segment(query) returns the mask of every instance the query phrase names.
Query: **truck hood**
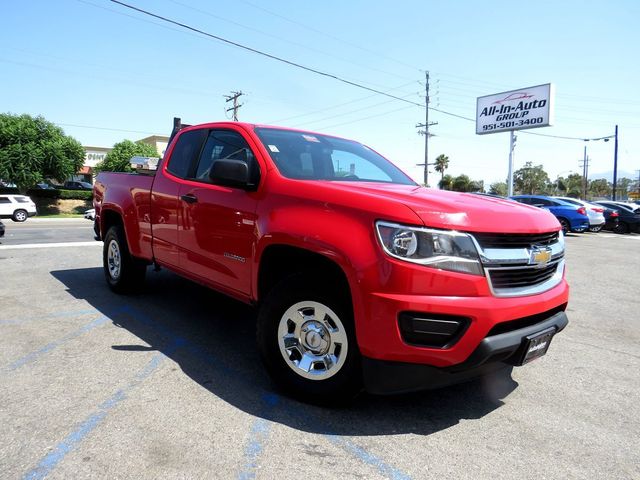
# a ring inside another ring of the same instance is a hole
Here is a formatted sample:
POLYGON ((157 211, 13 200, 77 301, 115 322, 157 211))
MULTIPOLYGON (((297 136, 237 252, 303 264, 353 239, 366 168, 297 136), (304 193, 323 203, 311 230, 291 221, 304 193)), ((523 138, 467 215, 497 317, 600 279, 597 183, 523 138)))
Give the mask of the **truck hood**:
POLYGON ((404 204, 418 215, 426 227, 482 232, 527 233, 533 234, 559 230, 560 226, 556 218, 548 211, 509 200, 473 194, 430 189, 418 186, 362 182, 354 183, 340 182, 340 188, 355 194, 373 195, 379 199, 404 204))

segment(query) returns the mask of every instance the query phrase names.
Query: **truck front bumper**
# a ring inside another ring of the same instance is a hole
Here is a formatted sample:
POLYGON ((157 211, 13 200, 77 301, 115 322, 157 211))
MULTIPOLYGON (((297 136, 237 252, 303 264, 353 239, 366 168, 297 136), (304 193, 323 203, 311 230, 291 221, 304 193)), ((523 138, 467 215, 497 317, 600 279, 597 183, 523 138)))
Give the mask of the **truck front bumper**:
POLYGON ((370 394, 392 394, 439 388, 445 386, 463 382, 482 375, 510 366, 521 364, 529 348, 529 338, 542 332, 558 333, 566 327, 568 320, 564 311, 558 311, 534 324, 502 333, 486 336, 472 353, 464 362, 446 367, 438 367, 430 365, 392 361, 363 357, 363 377, 365 388, 370 394))

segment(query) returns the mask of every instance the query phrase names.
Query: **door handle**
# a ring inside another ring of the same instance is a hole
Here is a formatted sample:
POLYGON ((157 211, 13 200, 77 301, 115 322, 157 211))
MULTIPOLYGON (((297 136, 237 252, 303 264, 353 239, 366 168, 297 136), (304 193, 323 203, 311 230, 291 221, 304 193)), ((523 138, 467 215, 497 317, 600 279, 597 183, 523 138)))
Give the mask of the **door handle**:
POLYGON ((181 200, 186 201, 184 202, 192 204, 197 202, 198 200, 196 196, 192 194, 181 195, 181 200))

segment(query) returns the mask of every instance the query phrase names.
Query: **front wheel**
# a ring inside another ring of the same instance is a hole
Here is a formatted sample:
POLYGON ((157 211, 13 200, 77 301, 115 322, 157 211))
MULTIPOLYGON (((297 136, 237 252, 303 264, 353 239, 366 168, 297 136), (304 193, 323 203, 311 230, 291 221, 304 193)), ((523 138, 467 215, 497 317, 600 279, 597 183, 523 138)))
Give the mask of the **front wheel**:
POLYGON ((268 371, 276 384, 293 396, 308 402, 325 405, 342 404, 352 399, 362 389, 360 356, 355 336, 351 303, 346 296, 329 287, 330 282, 312 283, 304 275, 295 275, 284 280, 269 293, 258 315, 257 340, 261 356, 268 371))
POLYGON ((122 226, 116 225, 109 228, 104 238, 103 255, 103 267, 106 280, 110 289, 117 293, 132 293, 138 290, 143 284, 146 272, 146 264, 132 256, 129 251, 125 235, 122 226))
POLYGON ((558 220, 562 228, 563 232, 565 235, 571 231, 570 223, 564 218, 558 218, 558 220))
POLYGON ((23 222, 27 220, 28 216, 28 214, 26 210, 20 209, 15 211, 11 219, 15 222, 23 222))

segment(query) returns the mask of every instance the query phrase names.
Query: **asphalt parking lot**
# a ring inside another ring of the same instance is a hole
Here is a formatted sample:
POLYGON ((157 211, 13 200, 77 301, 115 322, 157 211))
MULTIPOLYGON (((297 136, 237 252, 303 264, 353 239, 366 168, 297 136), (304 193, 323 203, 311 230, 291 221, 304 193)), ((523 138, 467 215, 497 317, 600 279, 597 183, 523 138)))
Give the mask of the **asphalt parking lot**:
POLYGON ((505 374, 441 390, 394 397, 361 396, 347 409, 322 409, 288 399, 276 392, 260 363, 254 343, 255 311, 167 272, 150 272, 144 292, 135 296, 118 296, 107 290, 102 273, 100 244, 93 239, 88 220, 36 222, 33 218, 20 226, 7 221, 7 236, 0 244, 0 478, 280 478, 347 478, 638 479, 640 471, 640 235, 588 234, 567 237, 568 278, 572 288, 567 329, 555 337, 547 356, 505 374), (49 227, 44 239, 24 230, 49 227))

